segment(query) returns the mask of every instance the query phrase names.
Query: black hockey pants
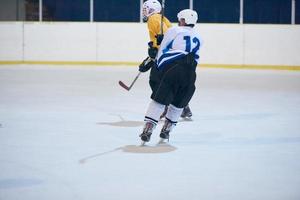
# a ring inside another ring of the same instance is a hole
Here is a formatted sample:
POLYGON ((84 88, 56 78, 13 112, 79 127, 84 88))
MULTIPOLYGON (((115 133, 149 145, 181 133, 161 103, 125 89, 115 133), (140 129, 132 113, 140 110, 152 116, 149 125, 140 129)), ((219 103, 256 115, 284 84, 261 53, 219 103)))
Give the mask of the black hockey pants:
POLYGON ((159 70, 155 67, 151 68, 150 81, 149 81, 152 91, 151 98, 155 101, 164 105, 168 105, 171 104, 179 108, 183 108, 188 104, 192 97, 195 91, 196 71, 196 66, 197 66, 196 62, 191 62, 191 57, 192 56, 188 55, 184 57, 165 66, 163 69, 159 70))

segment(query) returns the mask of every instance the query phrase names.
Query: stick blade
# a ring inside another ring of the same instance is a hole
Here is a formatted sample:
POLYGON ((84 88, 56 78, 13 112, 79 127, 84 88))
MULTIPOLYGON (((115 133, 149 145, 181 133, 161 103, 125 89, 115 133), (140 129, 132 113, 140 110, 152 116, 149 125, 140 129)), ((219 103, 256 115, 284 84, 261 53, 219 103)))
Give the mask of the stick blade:
POLYGON ((130 88, 127 86, 121 81, 119 81, 119 84, 120 86, 128 91, 129 91, 130 88))

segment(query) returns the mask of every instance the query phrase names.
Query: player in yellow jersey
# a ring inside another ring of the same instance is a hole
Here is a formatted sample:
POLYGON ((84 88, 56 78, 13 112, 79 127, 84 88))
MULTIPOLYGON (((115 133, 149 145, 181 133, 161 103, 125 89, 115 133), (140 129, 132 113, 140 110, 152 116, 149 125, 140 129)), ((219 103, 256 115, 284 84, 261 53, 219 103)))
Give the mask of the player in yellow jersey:
POLYGON ((153 42, 153 47, 159 48, 159 46, 162 40, 162 36, 167 30, 169 28, 172 26, 169 20, 164 16, 162 16, 162 7, 159 1, 155 0, 148 0, 144 2, 143 7, 143 21, 147 23, 150 39, 151 42, 153 42))
MULTIPOLYGON (((155 65, 155 60, 160 44, 163 39, 164 33, 172 26, 170 22, 163 14, 163 8, 159 1, 155 0, 148 0, 143 3, 143 21, 147 23, 149 33, 150 41, 148 44, 148 53, 149 57, 147 57, 139 67, 139 71, 144 72, 148 71, 151 67, 150 78, 149 83, 152 90, 153 91, 157 89, 160 78, 159 73, 157 68, 151 66, 155 65)), ((186 106, 183 111, 181 117, 185 118, 186 117, 191 118, 192 114, 189 106, 186 106)), ((162 115, 164 118, 165 111, 162 115)))

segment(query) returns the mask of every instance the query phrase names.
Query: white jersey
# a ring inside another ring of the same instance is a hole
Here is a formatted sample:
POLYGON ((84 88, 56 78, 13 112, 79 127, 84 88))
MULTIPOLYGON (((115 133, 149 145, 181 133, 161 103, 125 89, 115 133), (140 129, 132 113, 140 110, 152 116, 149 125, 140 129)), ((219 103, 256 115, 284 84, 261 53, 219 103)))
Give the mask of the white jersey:
POLYGON ((158 53, 156 61, 157 61, 158 68, 161 68, 166 64, 181 58, 189 53, 193 52, 195 55, 195 59, 198 64, 199 58, 199 50, 202 43, 200 36, 195 30, 194 28, 186 26, 179 26, 177 27, 173 27, 169 29, 168 30, 165 34, 159 50, 158 53))

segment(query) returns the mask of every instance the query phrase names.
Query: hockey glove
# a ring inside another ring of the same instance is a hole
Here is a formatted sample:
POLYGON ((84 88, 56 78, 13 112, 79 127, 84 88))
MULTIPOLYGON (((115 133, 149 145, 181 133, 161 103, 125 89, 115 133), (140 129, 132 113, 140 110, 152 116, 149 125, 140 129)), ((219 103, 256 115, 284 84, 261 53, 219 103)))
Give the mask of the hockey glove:
POLYGON ((157 45, 160 45, 164 37, 164 34, 159 34, 155 36, 157 40, 157 45))
POLYGON ((147 57, 139 66, 139 71, 141 72, 145 72, 147 71, 154 66, 155 66, 155 62, 149 57, 147 57))
POLYGON ((148 43, 149 48, 148 49, 148 54, 150 58, 155 59, 156 56, 158 52, 158 48, 154 47, 153 46, 153 42, 152 41, 148 43))

